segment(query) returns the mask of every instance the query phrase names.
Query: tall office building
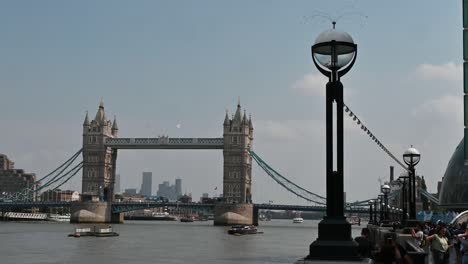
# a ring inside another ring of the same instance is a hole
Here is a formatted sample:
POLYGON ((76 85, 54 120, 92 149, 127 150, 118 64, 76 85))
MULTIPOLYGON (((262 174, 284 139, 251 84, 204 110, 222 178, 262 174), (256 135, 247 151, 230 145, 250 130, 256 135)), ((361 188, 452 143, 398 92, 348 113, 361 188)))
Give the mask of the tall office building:
POLYGON ((175 192, 177 197, 181 196, 182 194, 182 180, 180 179, 176 179, 175 182, 175 192))
POLYGON ((115 179, 114 193, 116 194, 120 194, 121 192, 120 178, 120 174, 116 174, 115 179))
POLYGON ((180 197, 182 196, 182 180, 180 179, 176 179, 176 181, 175 185, 170 185, 168 181, 165 181, 161 184, 159 184, 157 194, 159 196, 164 197, 170 200, 176 200, 180 197))
POLYGON ((151 196, 152 194, 152 172, 143 172, 141 189, 140 190, 140 194, 146 196, 151 196))

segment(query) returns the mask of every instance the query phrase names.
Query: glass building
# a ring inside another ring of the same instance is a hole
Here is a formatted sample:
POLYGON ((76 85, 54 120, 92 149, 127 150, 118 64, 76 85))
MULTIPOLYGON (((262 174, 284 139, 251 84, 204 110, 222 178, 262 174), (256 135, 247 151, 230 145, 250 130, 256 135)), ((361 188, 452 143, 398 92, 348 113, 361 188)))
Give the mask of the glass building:
POLYGON ((443 179, 440 193, 439 198, 441 206, 445 208, 450 209, 464 210, 468 209, 468 166, 465 166, 464 149, 464 140, 462 139, 459 145, 458 145, 449 162, 443 179))

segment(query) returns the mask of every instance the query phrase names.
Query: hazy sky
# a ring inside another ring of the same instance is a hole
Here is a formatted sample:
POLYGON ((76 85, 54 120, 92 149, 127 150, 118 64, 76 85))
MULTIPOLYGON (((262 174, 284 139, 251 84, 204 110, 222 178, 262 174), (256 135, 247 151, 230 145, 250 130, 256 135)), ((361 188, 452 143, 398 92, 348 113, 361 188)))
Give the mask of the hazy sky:
MULTIPOLYGON (((240 95, 242 107, 252 114, 254 129, 254 150, 273 167, 291 180, 318 194, 325 195, 324 95, 326 78, 317 71, 311 60, 310 47, 319 33, 331 27, 330 22, 318 15, 325 13, 338 20, 337 29, 349 32, 359 46, 356 65, 342 80, 345 87, 345 101, 384 144, 398 157, 412 144, 423 154, 416 171, 425 176, 430 191, 436 192, 436 183, 443 175, 450 157, 463 135, 462 104, 462 1, 419 0, 411 1, 344 1, 275 1, 271 0, 237 1, 2 1, 0 5, 0 151, 15 161, 17 167, 41 176, 52 170, 81 148, 82 123, 87 110, 93 118, 102 97, 109 117, 117 115, 121 137, 154 137, 164 133, 174 137, 220 137, 226 108, 232 113, 240 95)), ((158 183, 180 177, 183 181, 183 191, 193 194, 196 199, 204 192, 219 193, 222 188, 222 151, 121 150, 118 157, 118 171, 121 175, 122 188, 140 187, 142 171, 153 171, 153 193, 158 183)), ((350 200, 363 199, 376 195, 379 189, 379 178, 389 179, 389 165, 398 166, 347 118, 345 136, 345 190, 350 200)), ((283 190, 255 165, 253 172, 253 198, 255 202, 304 203, 283 190)), ((81 189, 78 177, 67 187, 81 189)))

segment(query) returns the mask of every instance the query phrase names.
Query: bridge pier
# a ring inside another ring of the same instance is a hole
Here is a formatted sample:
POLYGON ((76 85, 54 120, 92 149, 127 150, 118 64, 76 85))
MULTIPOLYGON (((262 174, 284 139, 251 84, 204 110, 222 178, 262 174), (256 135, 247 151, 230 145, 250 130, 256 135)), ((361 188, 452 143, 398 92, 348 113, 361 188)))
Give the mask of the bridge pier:
MULTIPOLYGON (((255 224, 254 219, 254 208, 253 204, 246 204, 248 203, 238 204, 234 203, 234 204, 221 203, 215 205, 214 212, 214 225, 219 225, 223 226, 230 225, 251 225, 255 224)), ((258 209, 257 211, 257 226, 258 224, 258 209)))
POLYGON ((259 208, 254 207, 253 210, 253 225, 258 226, 259 224, 259 208))
POLYGON ((70 223, 123 223, 123 214, 120 213, 114 214, 111 211, 112 208, 110 203, 106 202, 99 202, 90 201, 86 202, 73 203, 71 206, 71 214, 70 223))

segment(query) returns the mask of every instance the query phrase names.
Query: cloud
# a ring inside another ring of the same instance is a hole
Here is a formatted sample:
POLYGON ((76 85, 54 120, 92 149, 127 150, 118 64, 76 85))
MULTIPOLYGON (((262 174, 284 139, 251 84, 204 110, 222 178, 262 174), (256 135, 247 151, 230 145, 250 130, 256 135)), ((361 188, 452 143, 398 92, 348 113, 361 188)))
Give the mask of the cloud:
POLYGON ((260 120, 256 122, 256 134, 263 138, 278 140, 300 140, 304 138, 309 138, 314 139, 319 138, 324 136, 324 132, 325 130, 323 122, 314 120, 285 120, 281 121, 277 120, 260 120))
POLYGON ((317 74, 309 74, 311 73, 304 75, 301 79, 294 82, 290 87, 290 89, 302 95, 309 96, 324 96, 325 94, 325 86, 327 82, 327 80, 323 75, 317 74))
POLYGON ((434 80, 457 81, 463 81, 463 68, 462 64, 456 64, 452 62, 449 62, 444 64, 439 65, 429 64, 422 64, 416 67, 416 74, 420 79, 427 80, 434 80))
POLYGON ((413 114, 415 116, 436 115, 444 119, 458 120, 462 120, 463 116, 463 97, 454 95, 444 95, 444 96, 424 102, 423 104, 418 107, 414 109, 413 114))

